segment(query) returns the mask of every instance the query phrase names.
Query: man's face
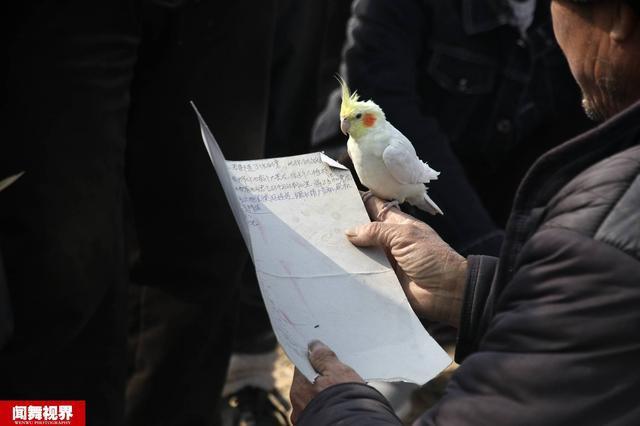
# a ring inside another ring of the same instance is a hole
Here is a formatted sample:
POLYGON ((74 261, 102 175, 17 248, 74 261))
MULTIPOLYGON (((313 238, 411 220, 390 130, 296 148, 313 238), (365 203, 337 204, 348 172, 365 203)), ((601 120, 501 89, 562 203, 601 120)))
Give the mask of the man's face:
POLYGON ((612 31, 618 23, 620 2, 614 1, 606 1, 587 4, 580 4, 565 0, 553 0, 551 7, 555 36, 568 61, 571 70, 583 93, 583 106, 588 116, 597 121, 601 121, 622 110, 630 103, 627 82, 630 78, 623 78, 633 68, 623 46, 611 37, 612 31))

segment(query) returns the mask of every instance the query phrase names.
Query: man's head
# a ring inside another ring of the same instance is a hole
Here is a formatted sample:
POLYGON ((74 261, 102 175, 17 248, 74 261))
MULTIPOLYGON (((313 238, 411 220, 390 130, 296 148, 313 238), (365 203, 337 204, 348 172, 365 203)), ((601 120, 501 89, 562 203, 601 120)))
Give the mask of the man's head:
POLYGON ((610 117, 640 99, 640 0, 553 0, 551 7, 555 34, 559 44, 568 60, 572 72, 583 92, 583 107, 590 118, 600 121, 610 117))

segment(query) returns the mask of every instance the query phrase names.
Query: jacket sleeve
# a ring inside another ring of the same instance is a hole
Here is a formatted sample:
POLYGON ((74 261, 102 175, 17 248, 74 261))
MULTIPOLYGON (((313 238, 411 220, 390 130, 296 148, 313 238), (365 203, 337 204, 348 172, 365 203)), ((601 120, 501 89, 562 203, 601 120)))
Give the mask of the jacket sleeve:
POLYGON ((313 399, 302 413, 296 425, 303 426, 357 425, 377 426, 388 425, 403 425, 385 398, 375 388, 359 383, 344 383, 327 388, 313 399))
POLYGON ((513 278, 506 285, 495 302, 492 316, 475 352, 469 355, 454 375, 442 400, 420 420, 422 425, 497 425, 636 424, 640 418, 637 396, 640 392, 640 369, 636 368, 640 353, 640 336, 637 331, 640 324, 640 261, 612 246, 567 229, 548 229, 536 233, 523 247, 513 278))
POLYGON ((445 212, 444 216, 428 217, 429 224, 460 253, 497 255, 503 238, 502 231, 496 227, 467 178, 461 164, 452 150, 449 140, 434 117, 425 113, 424 102, 429 102, 419 96, 417 84, 419 76, 418 65, 426 46, 430 12, 421 0, 355 0, 353 7, 352 16, 348 26, 348 36, 343 55, 344 67, 343 72, 352 88, 358 91, 364 99, 373 99, 381 106, 390 122, 407 136, 413 143, 419 156, 442 174, 429 190, 431 196, 445 212))
POLYGON ((455 359, 457 363, 461 363, 465 357, 477 349, 480 338, 488 320, 488 302, 491 287, 494 277, 498 259, 490 256, 468 256, 468 273, 456 346, 456 350, 455 359))

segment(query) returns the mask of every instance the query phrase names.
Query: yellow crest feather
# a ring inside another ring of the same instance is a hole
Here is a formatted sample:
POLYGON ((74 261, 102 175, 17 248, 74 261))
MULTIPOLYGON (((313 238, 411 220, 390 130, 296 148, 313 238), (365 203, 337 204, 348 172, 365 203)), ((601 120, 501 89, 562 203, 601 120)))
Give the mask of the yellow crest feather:
POLYGON ((342 77, 337 76, 338 81, 340 84, 342 91, 342 100, 340 114, 341 117, 345 117, 349 115, 353 112, 355 108, 355 104, 359 101, 359 95, 355 92, 351 93, 348 86, 342 77))

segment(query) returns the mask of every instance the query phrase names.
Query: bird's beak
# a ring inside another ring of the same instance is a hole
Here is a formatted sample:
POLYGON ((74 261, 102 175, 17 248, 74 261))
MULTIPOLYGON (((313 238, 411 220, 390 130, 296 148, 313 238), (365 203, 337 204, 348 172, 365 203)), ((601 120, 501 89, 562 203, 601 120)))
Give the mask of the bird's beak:
POLYGON ((341 130, 344 135, 348 135, 348 134, 350 127, 350 122, 345 118, 341 120, 340 127, 341 130))

